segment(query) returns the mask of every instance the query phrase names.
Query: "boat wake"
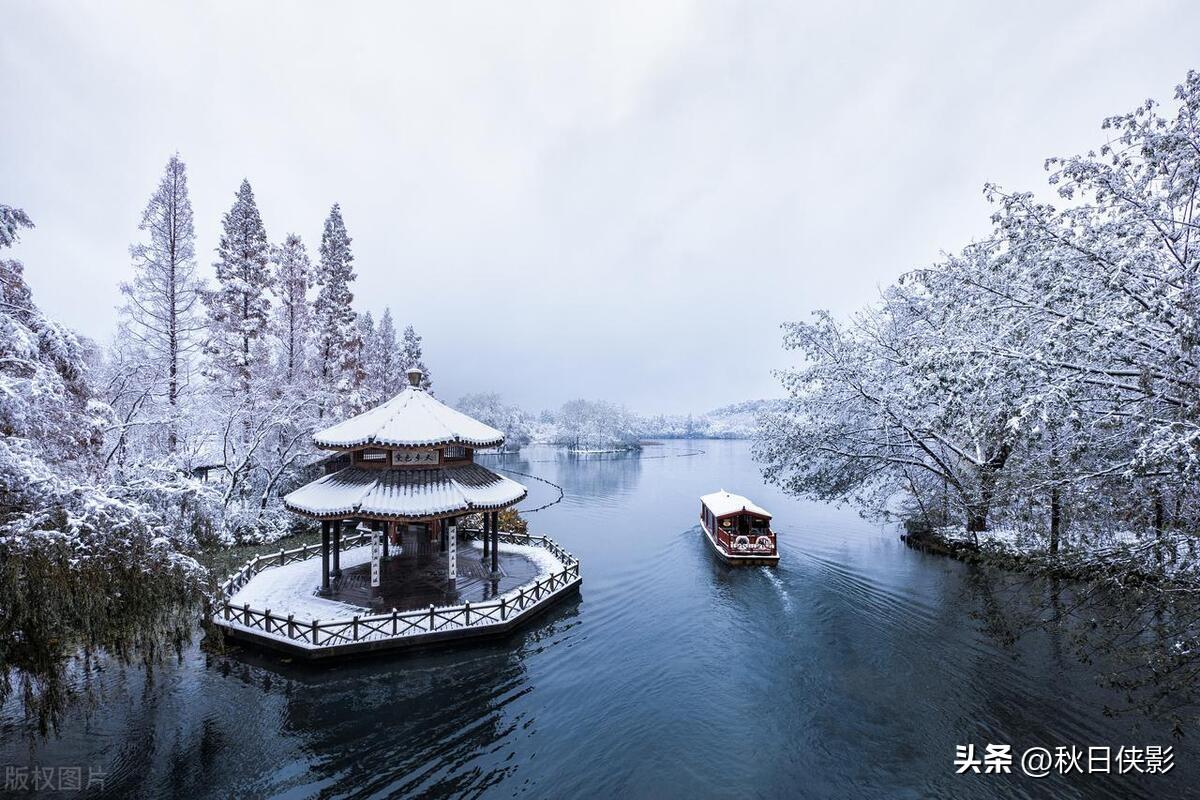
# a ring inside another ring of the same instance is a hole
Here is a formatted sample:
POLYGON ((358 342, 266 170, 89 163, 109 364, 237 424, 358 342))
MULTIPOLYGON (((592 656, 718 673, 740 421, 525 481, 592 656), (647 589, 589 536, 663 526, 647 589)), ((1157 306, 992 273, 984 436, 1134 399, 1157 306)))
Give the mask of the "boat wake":
POLYGON ((793 609, 790 595, 781 580, 776 573, 778 568, 769 566, 761 566, 759 571, 768 578, 778 593, 786 613, 790 614, 793 609))

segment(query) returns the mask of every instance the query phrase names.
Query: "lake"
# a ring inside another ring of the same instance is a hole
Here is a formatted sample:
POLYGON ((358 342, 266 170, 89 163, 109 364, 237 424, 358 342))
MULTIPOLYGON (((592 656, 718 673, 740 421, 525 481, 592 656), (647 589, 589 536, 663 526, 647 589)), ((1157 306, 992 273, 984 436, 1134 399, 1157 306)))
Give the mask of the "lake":
MULTIPOLYGON (((246 649, 218 657, 191 646, 179 662, 148 671, 99 663, 85 677, 103 689, 97 707, 73 712, 61 737, 32 746, 12 701, 0 727, 0 764, 73 766, 103 771, 104 793, 112 796, 265 797, 495 796, 500 797, 1184 797, 1192 790, 1196 745, 1135 717, 1105 717, 1103 707, 1122 699, 1097 685, 1094 668, 1078 664, 1068 641, 1038 631, 1009 647, 991 638, 969 614, 998 599, 985 593, 974 567, 906 549, 893 530, 864 521, 852 511, 789 498, 763 484, 745 441, 678 441, 647 447, 641 455, 570 457, 550 447, 529 447, 516 456, 480 458, 490 466, 538 475, 564 488, 563 501, 528 516, 531 531, 548 533, 583 560, 581 595, 504 641, 437 652, 310 667, 246 649), (955 745, 1011 744, 1017 754, 1032 746, 1174 745, 1177 767, 1167 775, 1047 777, 954 774, 955 745), (708 549, 698 526, 699 495, 722 488, 747 495, 774 512, 782 557, 779 568, 723 566, 708 549)), ((512 475, 530 486, 529 510, 559 496, 550 485, 512 475)))

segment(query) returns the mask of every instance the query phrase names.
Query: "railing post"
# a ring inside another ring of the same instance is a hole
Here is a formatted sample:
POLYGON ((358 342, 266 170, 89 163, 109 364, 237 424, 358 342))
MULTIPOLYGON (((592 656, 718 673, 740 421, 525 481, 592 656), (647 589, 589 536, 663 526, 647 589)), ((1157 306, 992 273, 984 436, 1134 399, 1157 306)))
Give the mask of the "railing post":
POLYGON ((500 611, 501 621, 505 621, 506 617, 506 598, 501 597, 500 602, 500 611))
POLYGON ((398 613, 396 609, 393 609, 392 616, 392 634, 393 636, 397 635, 398 621, 398 613))
POLYGON ((250 607, 248 602, 243 605, 243 623, 246 627, 250 627, 250 607))
POLYGON ((267 634, 271 632, 270 628, 271 624, 271 615, 270 610, 271 609, 267 608, 264 613, 264 630, 267 634))
POLYGON ((432 632, 434 631, 435 616, 434 606, 435 605, 431 604, 429 610, 429 631, 432 632))
POLYGON ((519 608, 524 610, 525 604, 525 594, 524 589, 522 586, 519 590, 519 608))
POLYGON ((465 626, 470 626, 470 605, 469 600, 465 605, 465 626))
POLYGON ((315 647, 318 643, 319 624, 318 620, 314 619, 311 624, 311 633, 312 643, 315 647))
POLYGON ((224 617, 226 621, 231 621, 231 607, 227 599, 223 604, 224 617))
POLYGON ((284 566, 284 550, 282 547, 279 553, 279 566, 284 566))
POLYGON ((287 631, 287 635, 289 639, 295 638, 294 614, 289 614, 287 620, 288 626, 287 631))
POLYGON ((359 622, 359 615, 354 615, 352 623, 352 640, 356 642, 358 638, 359 622))

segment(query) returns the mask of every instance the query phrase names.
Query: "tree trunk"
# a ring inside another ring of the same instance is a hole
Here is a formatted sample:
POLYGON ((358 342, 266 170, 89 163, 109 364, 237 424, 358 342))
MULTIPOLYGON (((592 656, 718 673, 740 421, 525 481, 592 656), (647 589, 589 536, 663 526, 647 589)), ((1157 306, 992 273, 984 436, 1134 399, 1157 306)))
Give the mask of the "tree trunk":
POLYGON ((979 491, 978 498, 969 500, 967 511, 967 531, 973 534, 974 543, 978 546, 978 533, 987 530, 987 520, 994 497, 997 476, 1006 463, 1011 447, 1004 443, 989 460, 979 466, 979 491))
POLYGON ((167 312, 168 320, 169 382, 168 389, 170 418, 168 428, 168 442, 170 455, 175 455, 177 448, 179 336, 178 331, 178 298, 177 293, 178 271, 178 254, 176 206, 178 198, 178 171, 173 176, 173 187, 169 207, 170 218, 169 228, 168 259, 169 267, 167 312))
POLYGON ((1156 559, 1160 568, 1162 567, 1163 559, 1163 548, 1162 543, 1164 528, 1164 505, 1161 493, 1157 488, 1152 490, 1153 506, 1153 513, 1154 517, 1153 524, 1156 540, 1155 553, 1156 559))
POLYGON ((1050 535, 1049 550, 1051 554, 1057 554, 1059 549, 1059 544, 1061 529, 1061 513, 1060 490, 1056 483, 1051 489, 1050 496, 1050 535))

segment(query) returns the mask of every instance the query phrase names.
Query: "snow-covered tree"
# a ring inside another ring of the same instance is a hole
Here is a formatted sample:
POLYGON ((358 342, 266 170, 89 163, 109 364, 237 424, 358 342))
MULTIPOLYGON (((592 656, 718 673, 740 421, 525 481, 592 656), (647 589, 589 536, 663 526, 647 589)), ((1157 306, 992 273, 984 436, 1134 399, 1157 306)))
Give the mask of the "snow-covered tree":
POLYGON ((636 449, 641 436, 641 420, 624 408, 607 402, 578 399, 564 403, 555 418, 555 442, 577 452, 625 449, 636 449))
MULTIPOLYGON (((372 313, 369 310, 359 315, 357 320, 360 351, 359 359, 364 365, 369 374, 369 368, 378 354, 379 347, 377 330, 372 313)), ((374 377, 368 374, 368 379, 374 377)))
MULTIPOLYGON (((112 421, 111 409, 97 399, 89 381, 89 349, 73 334, 45 317, 36 307, 19 261, 0 258, 0 596, 5 597, 0 622, 0 703, 8 697, 16 682, 28 709, 44 730, 56 724, 67 694, 63 675, 78 648, 150 656, 190 635, 196 604, 204 594, 204 572, 185 552, 193 546, 188 534, 123 487, 107 484, 101 461, 102 432, 112 421)), ((11 246, 22 228, 33 227, 25 212, 0 204, 0 250, 11 246)))
POLYGON ((372 367, 375 377, 376 402, 384 402, 397 394, 408 384, 402 366, 402 355, 390 307, 385 309, 379 323, 376 341, 377 351, 372 367))
POLYGON ((261 356, 269 319, 272 276, 269 266, 270 248, 264 226, 249 181, 243 179, 234 203, 223 219, 223 230, 217 250, 216 287, 205 295, 208 308, 208 339, 205 346, 210 377, 222 392, 246 396, 250 393, 252 380, 264 365, 257 363, 261 356))
MULTIPOLYGON (((34 453, 44 454, 52 461, 61 459, 84 464, 90 470, 96 466, 106 408, 93 406, 93 395, 86 379, 87 368, 84 347, 72 333, 44 317, 34 304, 21 261, 0 258, 0 435, 5 446, 30 447, 34 453)), ((0 204, 0 251, 15 244, 21 228, 32 228, 33 224, 22 210, 0 204)), ((18 488, 0 483, 0 491, 18 488)))
POLYGON ((150 398, 165 402, 163 413, 168 451, 173 454, 177 448, 182 408, 181 395, 190 389, 190 358, 198 347, 197 334, 203 327, 200 304, 202 286, 196 274, 193 217, 184 163, 176 153, 169 159, 159 184, 145 208, 139 229, 146 234, 146 239, 131 246, 130 250, 134 265, 134 278, 120 287, 126 300, 122 310, 124 318, 124 344, 137 350, 137 374, 143 374, 152 381, 150 398))
POLYGON ((408 370, 415 368, 421 370, 423 374, 421 385, 425 390, 431 390, 432 384, 430 373, 423 360, 422 345, 422 337, 417 333, 412 325, 407 325, 404 331, 401 346, 400 365, 402 374, 408 370))
MULTIPOLYGON (((985 531, 1011 457, 1023 431, 1022 418, 1028 411, 1044 378, 1039 371, 993 358, 979 346, 998 347, 1025 340, 1025 333, 982 306, 962 302, 935 270, 914 272, 886 291, 880 303, 842 324, 821 312, 813 323, 785 324, 785 346, 801 352, 805 367, 780 374, 792 399, 783 413, 771 416, 757 449, 768 479, 791 491, 828 500, 850 499, 876 512, 886 513, 897 490, 904 489, 919 502, 927 502, 931 490, 943 490, 969 532, 985 531)), ((980 271, 989 268, 986 253, 974 252, 969 258, 980 271)))
POLYGON ((342 417, 347 410, 360 407, 363 380, 359 338, 350 284, 355 279, 351 241, 344 224, 339 205, 334 204, 325 223, 320 250, 320 259, 315 277, 319 290, 313 309, 314 346, 313 351, 313 377, 316 382, 320 416, 342 417))
POLYGON ((276 313, 275 331, 278 338, 278 368, 286 384, 293 385, 301 382, 307 371, 307 349, 309 338, 309 304, 307 294, 313 283, 313 272, 311 263, 301 237, 295 234, 288 234, 283 244, 273 248, 272 257, 275 267, 275 285, 279 303, 276 313))
POLYGON ((1164 543, 1171 531, 1200 527, 1200 277, 1200 250, 1193 241, 1200 184, 1200 75, 1192 72, 1176 92, 1177 112, 1163 117, 1152 102, 1103 122, 1112 138, 1095 153, 1046 162, 1064 208, 1037 201, 1032 194, 986 189, 997 206, 992 235, 933 268, 916 271, 885 292, 881 302, 843 325, 824 314, 813 325, 788 324, 785 342, 805 354, 805 367, 782 374, 792 399, 757 445, 768 477, 795 492, 849 500, 880 510, 902 495, 914 498, 926 517, 931 496, 949 497, 971 531, 987 528, 991 512, 1030 517, 1056 552, 1068 521, 1078 529, 1148 528, 1164 543))
POLYGON ((505 404, 498 393, 478 393, 467 395, 459 399, 455 406, 460 411, 503 432, 505 437, 504 450, 514 451, 531 442, 531 424, 528 415, 518 407, 505 404))
POLYGON ((378 335, 373 316, 370 311, 358 315, 356 324, 358 329, 356 339, 357 348, 354 359, 361 374, 361 382, 357 393, 359 400, 357 406, 350 410, 356 412, 361 411, 378 404, 378 376, 376 366, 379 348, 378 335))

